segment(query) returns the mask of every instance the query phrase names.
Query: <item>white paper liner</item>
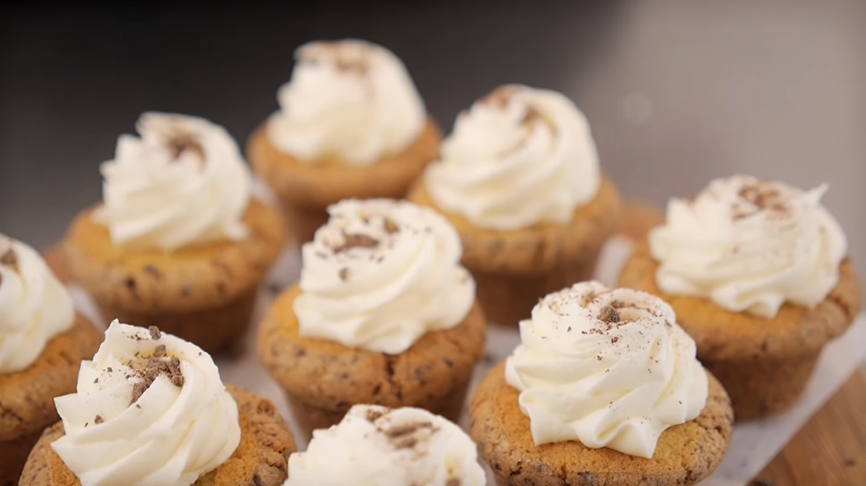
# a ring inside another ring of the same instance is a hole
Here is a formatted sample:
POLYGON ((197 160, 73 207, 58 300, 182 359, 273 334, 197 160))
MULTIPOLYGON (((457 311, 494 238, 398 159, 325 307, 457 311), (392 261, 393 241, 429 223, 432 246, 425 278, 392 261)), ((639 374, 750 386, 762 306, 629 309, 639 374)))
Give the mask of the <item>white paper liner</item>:
MULTIPOLYGON (((844 383, 866 356, 866 313, 862 313, 846 335, 825 348, 803 397, 788 411, 773 418, 742 423, 735 426, 731 446, 723 462, 712 476, 702 482, 702 486, 746 486, 777 454, 791 438, 809 419, 844 383)), ((276 264, 262 289, 252 328, 246 337, 246 352, 238 359, 216 359, 224 383, 241 386, 273 401, 295 431, 297 429, 282 392, 266 373, 256 357, 255 345, 258 323, 263 311, 273 299, 276 291, 298 281, 300 258, 297 248, 287 248, 276 264)), ((488 331, 487 354, 475 372, 472 389, 493 364, 506 357, 520 341, 516 329, 492 325, 488 331)), ((603 247, 595 278, 608 285, 614 285, 620 270, 631 249, 631 242, 623 237, 614 237, 603 247)), ((107 326, 108 321, 100 316, 87 293, 71 284, 69 288, 77 309, 94 322, 107 326)), ((467 424, 465 411, 460 424, 465 428, 467 424)), ((298 440, 301 451, 307 446, 302 440, 298 440)))

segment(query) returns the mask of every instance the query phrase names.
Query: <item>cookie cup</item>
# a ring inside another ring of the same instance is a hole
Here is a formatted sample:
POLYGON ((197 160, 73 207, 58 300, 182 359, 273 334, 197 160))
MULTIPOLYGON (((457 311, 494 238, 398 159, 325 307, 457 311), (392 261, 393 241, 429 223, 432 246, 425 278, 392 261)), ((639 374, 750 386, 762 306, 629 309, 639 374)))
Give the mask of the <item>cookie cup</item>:
MULTIPOLYGON (((192 486, 282 486, 287 476, 287 461, 290 454, 296 451, 294 440, 287 425, 271 402, 240 388, 226 386, 229 392, 237 403, 241 434, 239 446, 224 463, 198 479, 192 486)), ((64 435, 62 421, 45 430, 29 457, 19 484, 21 486, 80 486, 79 480, 49 445, 64 435)))
POLYGON ((314 232, 328 221, 326 207, 341 200, 351 198, 403 198, 411 184, 421 173, 426 165, 438 158, 442 134, 432 119, 428 119, 425 129, 413 143, 401 152, 385 156, 368 166, 351 166, 334 157, 321 159, 313 163, 300 161, 291 155, 281 151, 272 144, 267 135, 266 125, 260 126, 251 136, 247 144, 247 157, 254 171, 268 183, 281 201, 288 225, 291 240, 298 245, 313 239, 314 232))
POLYGON ((280 211, 252 198, 242 220, 250 232, 246 238, 237 242, 228 241, 184 248, 169 252, 158 250, 129 250, 118 248, 112 243, 107 229, 93 221, 93 208, 81 213, 73 222, 62 243, 64 265, 71 279, 85 288, 94 299, 103 317, 108 320, 116 318, 134 325, 146 327, 155 325, 166 332, 192 342, 211 354, 233 349, 249 326, 259 286, 271 266, 280 254, 285 242, 285 227, 280 211))
POLYGON ((502 231, 478 228, 461 215, 445 211, 436 205, 426 188, 423 178, 415 182, 407 198, 414 203, 432 208, 444 215, 460 234, 463 246, 462 264, 471 272, 476 282, 477 298, 490 321, 503 325, 516 326, 520 320, 527 318, 540 297, 555 291, 592 278, 602 244, 618 229, 623 210, 623 203, 617 190, 608 178, 603 177, 597 195, 589 202, 576 208, 572 220, 566 225, 544 223, 520 230, 502 231))
POLYGON ((695 484, 712 473, 721 462, 731 438, 733 415, 728 397, 719 382, 708 373, 709 385, 707 404, 699 416, 693 420, 667 429, 660 436, 652 459, 628 455, 608 448, 591 449, 576 441, 557 442, 536 446, 531 436, 529 418, 521 411, 518 401, 520 392, 506 383, 503 360, 492 368, 480 384, 470 408, 470 435, 478 445, 479 456, 488 463, 499 486, 635 486, 642 485, 665 486, 685 486, 695 484))
POLYGON ((303 437, 309 439, 315 429, 326 428, 339 422, 353 404, 374 404, 394 408, 408 406, 422 408, 455 422, 459 419, 475 365, 482 357, 485 341, 486 320, 477 302, 461 323, 451 329, 428 332, 405 352, 395 355, 347 347, 337 342, 300 336, 298 320, 293 310, 293 303, 300 293, 299 286, 294 286, 279 296, 262 322, 258 339, 258 354, 267 371, 285 392, 303 437))
POLYGON ((28 455, 45 428, 60 420, 54 405, 55 397, 75 392, 78 375, 79 361, 93 357, 102 340, 102 335, 84 316, 76 315, 72 327, 51 339, 35 362, 22 371, 0 374, 0 486, 12 486, 17 484, 28 455))
POLYGON ((655 277, 659 266, 652 256, 646 241, 636 244, 620 275, 619 285, 649 292, 665 300, 675 309, 678 323, 696 342, 698 359, 723 385, 730 395, 737 421, 769 416, 787 409, 802 395, 822 350, 828 342, 844 333, 854 320, 859 310, 859 285, 852 263, 847 259, 841 263, 839 282, 822 302, 812 309, 785 303, 774 318, 767 319, 740 312, 731 312, 704 298, 665 294, 658 288, 655 277))

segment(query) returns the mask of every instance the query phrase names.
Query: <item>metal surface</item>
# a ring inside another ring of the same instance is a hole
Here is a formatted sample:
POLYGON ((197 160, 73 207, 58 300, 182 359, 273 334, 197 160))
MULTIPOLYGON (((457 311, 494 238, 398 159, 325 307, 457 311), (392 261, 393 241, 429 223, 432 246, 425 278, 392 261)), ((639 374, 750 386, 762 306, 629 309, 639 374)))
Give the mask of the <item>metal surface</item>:
POLYGON ((0 30, 0 230, 39 246, 57 239, 74 213, 100 196, 99 162, 112 158, 117 135, 131 130, 140 111, 161 110, 201 115, 226 126, 241 141, 274 109, 276 88, 290 76, 292 48, 307 39, 355 36, 386 44, 406 61, 433 115, 448 129, 457 111, 500 83, 519 82, 561 90, 575 99, 591 120, 604 166, 627 196, 663 203, 668 196, 694 193, 711 178, 742 171, 804 187, 830 182, 825 203, 845 227, 859 271, 866 275, 866 189, 866 1, 689 2, 636 0, 594 3, 508 2, 466 6, 456 2, 401 2, 374 7, 333 4, 314 10, 269 10, 255 6, 126 10, 99 10, 68 6, 3 14, 0 30))

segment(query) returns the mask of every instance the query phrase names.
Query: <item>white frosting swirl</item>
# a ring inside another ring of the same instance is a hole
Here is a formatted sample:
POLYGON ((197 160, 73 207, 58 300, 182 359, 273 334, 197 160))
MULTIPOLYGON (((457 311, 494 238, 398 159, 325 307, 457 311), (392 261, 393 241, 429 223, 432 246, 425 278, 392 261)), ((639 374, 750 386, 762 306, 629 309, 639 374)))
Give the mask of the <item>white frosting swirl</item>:
POLYGON ((52 444, 53 449, 84 486, 188 486, 227 460, 239 444, 240 434, 237 404, 223 386, 217 368, 209 355, 193 344, 168 334, 150 332, 146 329, 122 324, 115 319, 106 331, 105 340, 92 361, 81 361, 76 393, 56 398, 55 403, 66 433, 52 444))
POLYGON ((447 211, 462 215, 476 227, 498 230, 516 230, 544 222, 564 224, 572 220, 575 208, 591 200, 596 194, 600 185, 600 172, 597 153, 587 120, 570 99, 557 92, 516 85, 500 87, 487 97, 476 102, 469 111, 458 115, 452 134, 442 143, 442 160, 429 165, 425 174, 425 183, 428 191, 437 204, 447 211))
POLYGON ((31 247, 19 241, 13 240, 0 234, 0 373, 9 373, 24 370, 36 361, 49 341, 54 337, 72 327, 75 315, 71 299, 63 287, 38 253, 31 247))
POLYGON ((95 215, 96 220, 107 227, 114 245, 145 249, 173 250, 188 245, 208 243, 224 239, 241 240, 248 234, 242 220, 251 192, 251 176, 235 142, 225 129, 200 118, 160 113, 144 113, 136 125, 141 138, 122 134, 118 141, 115 159, 102 164, 104 206, 95 215))
POLYGON ((347 165, 358 166, 370 165, 384 156, 401 152, 419 137, 426 123, 425 107, 403 63, 390 51, 383 47, 361 40, 343 40, 331 42, 311 42, 298 48, 295 55, 296 62, 291 81, 280 88, 278 98, 282 110, 273 115, 267 125, 268 137, 274 146, 284 152, 295 156, 301 163, 315 163, 329 157, 335 157, 347 165))
POLYGON ((725 179, 716 179, 692 201, 673 199, 668 203, 666 223, 649 234, 649 244, 653 257, 660 262, 656 277, 657 286, 667 294, 697 296, 708 299, 724 309, 735 312, 742 311, 765 318, 773 318, 785 301, 810 308, 822 302, 839 281, 839 266, 848 251, 846 237, 839 224, 820 203, 827 185, 806 192, 779 182, 764 182, 749 176, 738 175, 725 179))
POLYGON ((455 484, 462 486, 484 486, 486 480, 484 472, 478 462, 475 444, 458 426, 441 417, 422 409, 406 407, 390 410, 381 406, 354 405, 339 424, 328 429, 316 430, 306 452, 294 453, 289 457, 287 486, 355 485, 360 486, 451 486, 455 484))
POLYGON ((507 383, 519 390, 519 407, 530 418, 532 438, 537 445, 553 442, 576 440, 591 448, 607 447, 628 454, 648 458, 652 457, 659 437, 665 429, 696 418, 704 408, 708 394, 708 377, 696 357, 696 343, 676 324, 674 312, 668 304, 649 294, 629 289, 610 289, 597 282, 584 282, 547 296, 532 310, 532 318, 520 323, 521 343, 507 360, 505 374, 507 383))
POLYGON ((300 335, 333 340, 348 346, 396 355, 408 349, 422 336, 429 331, 453 328, 465 318, 474 302, 475 284, 467 270, 459 264, 462 249, 458 234, 444 218, 433 211, 408 202, 383 199, 345 200, 327 208, 331 218, 302 249, 301 292, 293 304, 299 323, 300 335))

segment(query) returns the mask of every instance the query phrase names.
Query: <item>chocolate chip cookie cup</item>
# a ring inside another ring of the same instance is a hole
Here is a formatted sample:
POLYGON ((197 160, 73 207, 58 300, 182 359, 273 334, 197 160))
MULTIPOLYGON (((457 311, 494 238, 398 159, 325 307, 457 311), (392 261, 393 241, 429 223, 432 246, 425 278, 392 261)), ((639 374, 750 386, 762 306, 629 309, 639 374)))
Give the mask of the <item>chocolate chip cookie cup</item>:
POLYGON ((693 485, 710 475, 722 461, 732 434, 733 411, 723 387, 696 361, 694 343, 677 324, 672 310, 664 302, 648 294, 627 289, 609 289, 595 282, 585 282, 545 297, 533 311, 532 318, 521 322, 521 343, 510 357, 493 367, 481 383, 470 409, 470 435, 478 445, 479 456, 489 464, 498 486, 524 486, 546 484, 632 486, 651 484, 660 486, 693 485))
POLYGON ((587 120, 572 102, 560 93, 516 85, 502 87, 475 103, 470 110, 459 115, 452 134, 443 142, 442 158, 429 166, 410 191, 408 200, 434 209, 444 215, 460 234, 464 250, 462 262, 471 272, 477 283, 478 299, 491 322, 513 326, 528 315, 539 298, 548 293, 592 277, 602 244, 618 229, 624 204, 612 182, 601 174, 596 151, 587 120))
POLYGON ((292 240, 299 244, 312 240, 315 230, 327 222, 327 206, 348 198, 402 198, 426 165, 438 157, 441 134, 434 121, 427 116, 423 102, 402 62, 386 48, 359 39, 329 42, 310 42, 296 50, 296 63, 291 81, 279 89, 280 109, 250 136, 247 146, 247 155, 253 168, 273 189, 282 202, 292 240))
POLYGON ((53 398, 74 391, 77 373, 78 360, 90 358, 99 346, 100 334, 88 320, 74 311, 70 297, 36 251, 23 243, 0 235, 0 486, 16 486, 28 454, 44 428, 56 422, 58 417, 53 405, 53 398))
POLYGON ((411 406, 425 409, 457 422, 475 366, 483 354, 486 324, 483 312, 474 300, 474 283, 466 270, 459 266, 460 242, 455 232, 438 214, 410 203, 390 200, 348 200, 331 207, 329 223, 317 232, 315 239, 303 247, 301 282, 280 295, 265 315, 259 333, 258 354, 266 370, 285 392, 305 438, 309 438, 312 430, 337 424, 353 404, 374 404, 392 407, 411 406))
POLYGON ((806 192, 777 182, 760 181, 747 175, 715 180, 694 199, 670 201, 665 224, 651 231, 646 241, 638 243, 623 269, 618 283, 652 293, 671 303, 682 326, 696 340, 699 359, 721 382, 730 395, 737 420, 765 417, 788 409, 802 394, 825 344, 844 333, 856 317, 860 307, 858 278, 848 256, 844 233, 829 213, 819 204, 824 188, 806 192))
POLYGON ((90 486, 110 484, 159 484, 169 486, 282 486, 286 478, 286 459, 296 449, 291 433, 271 402, 239 388, 223 386, 211 357, 194 345, 153 328, 148 330, 113 322, 106 332, 105 340, 93 360, 82 362, 76 394, 60 397, 55 401, 62 421, 46 429, 30 455, 20 480, 20 486, 90 486))
POLYGON ((233 141, 223 129, 199 118, 151 113, 143 115, 137 127, 142 137, 121 136, 115 160, 103 164, 104 202, 81 213, 72 223, 62 243, 65 268, 72 279, 91 294, 105 319, 119 318, 126 322, 145 327, 154 325, 195 343, 210 353, 233 350, 249 325, 259 286, 284 246, 287 231, 280 211, 250 197, 249 174, 233 141))

